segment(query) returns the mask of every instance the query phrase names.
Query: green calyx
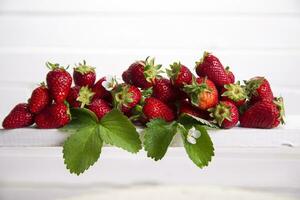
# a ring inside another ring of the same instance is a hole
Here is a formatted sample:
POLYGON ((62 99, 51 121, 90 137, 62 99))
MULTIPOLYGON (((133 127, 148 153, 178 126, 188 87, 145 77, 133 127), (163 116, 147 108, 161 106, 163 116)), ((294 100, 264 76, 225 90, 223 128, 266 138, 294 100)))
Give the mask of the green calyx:
POLYGON ((248 81, 244 81, 244 82, 246 86, 245 90, 246 90, 247 95, 250 96, 253 94, 256 95, 257 93, 256 89, 257 90, 260 87, 263 82, 265 78, 263 77, 256 77, 254 78, 253 78, 248 81))
POLYGON ((164 71, 160 70, 162 66, 163 65, 156 65, 155 62, 155 58, 153 58, 147 57, 144 64, 144 75, 147 81, 152 83, 153 81, 154 83, 155 78, 160 77, 160 75, 158 75, 164 71))
POLYGON ((204 78, 202 83, 198 83, 194 76, 192 79, 192 83, 189 85, 185 85, 183 89, 183 91, 187 93, 190 96, 192 104, 195 104, 193 105, 198 106, 199 102, 199 95, 203 92, 211 92, 211 90, 206 83, 206 78, 204 78))
POLYGON ((66 70, 70 67, 69 66, 65 67, 59 65, 61 64, 56 63, 46 62, 46 67, 51 70, 53 71, 54 70, 59 69, 66 70))
POLYGON ((275 97, 273 102, 275 102, 273 103, 277 106, 277 110, 278 109, 280 114, 279 117, 281 124, 285 124, 285 113, 284 102, 282 97, 275 97))
POLYGON ((86 74, 90 72, 95 72, 95 68, 87 65, 85 60, 83 60, 83 63, 79 63, 78 66, 75 67, 74 70, 82 74, 86 74))
POLYGON ((196 65, 195 68, 196 68, 201 64, 203 63, 205 58, 212 53, 205 51, 204 52, 202 58, 198 61, 196 61, 196 65))
POLYGON ((241 86, 239 81, 235 84, 230 84, 224 85, 224 88, 227 90, 220 96, 224 96, 227 97, 232 100, 236 102, 238 101, 247 99, 247 94, 245 88, 245 86, 241 86))
POLYGON ((122 106, 128 107, 128 104, 133 102, 133 98, 132 95, 134 95, 130 92, 129 91, 130 85, 122 84, 120 86, 119 84, 113 92, 114 100, 114 106, 119 109, 121 109, 122 106))
POLYGON ((214 120, 213 122, 218 124, 220 127, 225 119, 229 120, 227 121, 231 121, 231 106, 225 104, 221 102, 216 107, 208 109, 209 113, 210 111, 210 115, 214 120))
POLYGON ((170 65, 170 68, 172 69, 166 69, 166 72, 169 78, 173 80, 176 80, 180 71, 181 67, 181 63, 179 62, 174 62, 174 63, 170 65))
POLYGON ((93 90, 91 89, 86 86, 80 88, 79 94, 76 100, 80 102, 81 102, 81 108, 83 108, 86 106, 84 105, 89 105, 91 102, 91 100, 95 93, 91 91, 93 90))

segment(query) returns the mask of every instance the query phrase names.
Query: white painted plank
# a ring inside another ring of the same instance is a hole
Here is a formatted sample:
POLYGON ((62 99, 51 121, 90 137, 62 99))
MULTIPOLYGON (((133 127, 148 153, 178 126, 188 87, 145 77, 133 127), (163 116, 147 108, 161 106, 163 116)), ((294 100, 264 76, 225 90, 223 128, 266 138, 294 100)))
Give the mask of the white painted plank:
POLYGON ((272 17, 268 18, 260 17, 246 17, 242 18, 236 17, 232 17, 226 18, 222 16, 190 16, 186 17, 174 16, 148 16, 142 15, 140 16, 126 17, 122 16, 112 17, 107 16, 101 17, 68 16, 60 17, 46 16, 44 17, 0 16, 0 33, 1 31, 0 44, 1 47, 51 47, 84 48, 121 49, 142 49, 146 48, 159 49, 193 49, 200 48, 209 49, 213 48, 226 49, 233 49, 237 50, 242 49, 267 50, 278 49, 284 50, 295 49, 300 50, 300 18, 286 17, 272 17))
POLYGON ((87 0, 83 1, 77 0, 27 0, 20 1, 16 0, 2 0, 0 3, 0 12, 61 12, 65 13, 70 12, 167 12, 165 11, 181 13, 182 12, 221 12, 252 13, 293 13, 291 14, 299 13, 299 1, 295 0, 266 0, 262 1, 258 0, 247 1, 241 0, 226 0, 222 1, 214 0, 209 1, 201 0, 190 0, 186 1, 176 0, 166 0, 162 1, 158 0, 147 0, 149 1, 133 0, 126 1, 120 0, 112 0, 108 1, 102 0, 87 0))

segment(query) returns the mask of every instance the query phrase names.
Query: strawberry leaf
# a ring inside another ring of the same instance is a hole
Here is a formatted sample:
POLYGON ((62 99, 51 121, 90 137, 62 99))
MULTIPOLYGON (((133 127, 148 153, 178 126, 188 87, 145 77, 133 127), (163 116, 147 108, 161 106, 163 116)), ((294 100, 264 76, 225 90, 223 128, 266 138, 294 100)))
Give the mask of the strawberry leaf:
POLYGON ((185 149, 189 157, 193 162, 195 164, 199 167, 202 168, 208 165, 214 155, 214 149, 213 144, 205 128, 206 127, 204 127, 200 125, 196 125, 195 128, 197 130, 201 133, 200 137, 196 138, 196 144, 191 144, 193 143, 188 142, 188 130, 191 129, 184 126, 178 126, 182 134, 182 138, 185 149))
POLYGON ((119 147, 132 153, 136 153, 142 148, 140 138, 139 140, 139 135, 134 126, 129 120, 126 116, 125 116, 117 109, 113 109, 113 110, 104 116, 101 120, 99 124, 100 135, 102 139, 105 143, 113 145, 117 147, 119 147))
POLYGON ((202 125, 206 127, 207 128, 215 129, 219 129, 220 128, 216 125, 207 120, 200 118, 189 114, 185 114, 185 113, 181 115, 178 121, 180 122, 178 123, 184 124, 186 127, 189 123, 190 126, 197 125, 202 125))
POLYGON ((176 123, 169 123, 161 119, 154 119, 149 122, 143 132, 144 136, 144 146, 146 153, 147 151, 147 156, 152 158, 156 161, 162 159, 166 153, 169 146, 173 138, 176 133, 176 123))

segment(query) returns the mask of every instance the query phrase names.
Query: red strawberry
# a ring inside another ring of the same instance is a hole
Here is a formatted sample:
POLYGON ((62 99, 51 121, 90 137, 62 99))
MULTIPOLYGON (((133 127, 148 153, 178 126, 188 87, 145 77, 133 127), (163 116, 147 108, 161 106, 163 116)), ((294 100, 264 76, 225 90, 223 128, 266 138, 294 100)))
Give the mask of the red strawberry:
POLYGON ((179 113, 182 114, 187 114, 197 117, 204 119, 208 119, 209 117, 207 112, 205 111, 203 111, 196 107, 191 104, 190 102, 186 101, 181 101, 180 104, 179 113))
POLYGON ((111 107, 109 106, 108 102, 104 101, 106 100, 100 99, 96 99, 92 100, 92 101, 90 105, 88 105, 88 109, 95 113, 98 118, 99 119, 100 119, 109 112, 111 111, 111 107))
POLYGON ((267 79, 263 77, 255 77, 247 81, 245 81, 246 86, 246 90, 249 96, 251 104, 253 104, 257 102, 262 100, 267 101, 272 101, 274 98, 273 93, 271 89, 270 85, 267 79))
POLYGON ((84 105, 89 105, 92 98, 94 94, 91 89, 86 86, 81 87, 79 86, 75 86, 71 88, 67 98, 68 103, 73 107, 77 108, 80 107, 82 108, 86 106, 84 105))
POLYGON ((230 67, 228 65, 225 69, 225 70, 230 81, 230 83, 234 83, 235 81, 235 77, 232 71, 230 71, 230 67))
POLYGON ((51 104, 52 99, 51 98, 48 90, 44 83, 42 83, 38 88, 34 89, 29 100, 29 105, 28 103, 29 111, 32 113, 36 114, 43 110, 47 105, 51 104))
POLYGON ((35 122, 38 128, 46 129, 57 128, 63 127, 64 125, 68 124, 71 118, 70 117, 69 109, 68 106, 63 103, 55 103, 46 108, 35 117, 35 122))
POLYGON ((228 129, 233 127, 238 123, 239 119, 239 112, 236 106, 232 103, 228 101, 220 101, 216 107, 209 109, 209 112, 211 112, 210 116, 214 119, 214 122, 218 124, 221 127, 225 129, 228 129))
POLYGON ((212 81, 206 78, 200 77, 195 80, 194 77, 191 85, 186 85, 184 86, 184 90, 189 96, 193 105, 197 106, 198 108, 202 110, 206 110, 210 108, 215 106, 218 102, 218 92, 216 87, 212 81))
POLYGON ((47 80, 47 84, 51 95, 53 99, 54 99, 56 103, 60 103, 64 102, 64 101, 68 95, 72 82, 72 78, 70 74, 62 67, 59 66, 59 64, 54 64, 47 62, 47 66, 52 70, 49 72, 48 72, 46 80, 47 80))
POLYGON ((276 98, 272 101, 266 100, 268 101, 260 101, 251 106, 250 108, 243 113, 240 119, 240 124, 242 127, 253 128, 263 128, 267 129, 277 127, 280 123, 284 124, 284 107, 283 100, 280 96, 280 98, 276 98))
POLYGON ((148 120, 159 118, 160 118, 168 122, 172 121, 175 119, 175 115, 171 108, 170 108, 165 104, 161 101, 153 97, 151 97, 146 99, 145 100, 145 104, 143 108, 143 112, 145 116, 147 119, 148 120))
POLYGON ((76 86, 86 86, 91 87, 94 85, 96 78, 95 68, 87 65, 85 59, 82 64, 80 62, 78 66, 74 68, 73 76, 74 82, 76 86))
POLYGON ((196 62, 196 73, 201 77, 206 77, 206 76, 218 86, 221 87, 225 85, 226 84, 230 84, 232 81, 228 76, 226 72, 226 71, 221 63, 218 58, 211 54, 207 52, 204 52, 203 58, 198 62, 196 62))
POLYGON ((237 84, 230 84, 224 85, 224 86, 221 93, 221 100, 225 101, 229 101, 236 105, 238 107, 244 104, 247 98, 247 95, 244 87, 239 84, 241 83, 237 82, 237 84))
POLYGON ((187 67, 183 65, 179 62, 178 63, 174 62, 171 66, 170 64, 171 70, 167 69, 167 73, 172 82, 172 84, 178 87, 182 87, 186 84, 190 84, 192 82, 192 78, 193 76, 191 72, 187 67))
POLYGON ((128 69, 122 74, 122 77, 125 83, 134 85, 135 86, 144 89, 151 87, 154 83, 156 78, 159 77, 160 69, 162 65, 155 65, 154 60, 154 58, 151 59, 150 60, 148 56, 145 61, 138 61, 130 65, 128 69))
POLYGON ((10 129, 26 127, 32 125, 34 121, 34 116, 33 114, 29 112, 28 105, 29 104, 21 103, 17 105, 11 110, 11 111, 5 118, 2 123, 3 128, 6 129, 10 129))
POLYGON ((92 98, 97 99, 99 98, 104 99, 109 102, 113 101, 112 100, 112 97, 110 92, 105 89, 102 85, 103 82, 106 81, 106 77, 102 77, 102 78, 98 80, 92 88, 92 92, 94 92, 94 97, 92 98))
POLYGON ((116 87, 113 92, 115 106, 119 108, 123 113, 127 113, 128 112, 140 102, 142 95, 139 89, 136 87, 132 85, 126 84, 121 84, 116 87))
POLYGON ((169 103, 175 100, 176 98, 177 93, 177 89, 171 84, 170 80, 163 78, 159 79, 158 78, 153 86, 153 91, 152 96, 166 103, 169 103))

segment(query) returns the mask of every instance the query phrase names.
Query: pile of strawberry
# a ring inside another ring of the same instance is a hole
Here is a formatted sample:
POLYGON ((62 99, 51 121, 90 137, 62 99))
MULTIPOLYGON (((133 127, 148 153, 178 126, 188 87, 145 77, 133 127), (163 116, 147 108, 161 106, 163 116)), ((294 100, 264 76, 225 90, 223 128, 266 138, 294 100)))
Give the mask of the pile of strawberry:
POLYGON ((274 98, 269 82, 263 77, 254 77, 247 81, 242 86, 239 82, 235 83, 235 77, 228 67, 224 68, 218 58, 209 53, 205 52, 202 59, 196 63, 196 76, 183 64, 174 62, 166 72, 169 78, 162 77, 161 65, 156 65, 153 59, 147 58, 146 60, 134 62, 122 75, 123 83, 119 83, 115 77, 102 77, 96 82, 95 68, 87 65, 85 61, 74 67, 73 76, 74 85, 72 88, 72 77, 65 68, 57 64, 46 63, 50 70, 46 77, 46 84, 42 84, 33 91, 28 103, 22 103, 15 106, 3 122, 3 128, 8 129, 27 127, 35 123, 37 128, 59 128, 69 123, 71 119, 69 108, 86 108, 95 113, 100 119, 114 108, 119 108, 132 122, 144 124, 152 119, 160 118, 168 122, 174 121, 183 113, 207 120, 223 128, 232 128, 240 122, 240 127, 257 128, 273 128, 284 122, 284 110, 282 98, 274 98))

